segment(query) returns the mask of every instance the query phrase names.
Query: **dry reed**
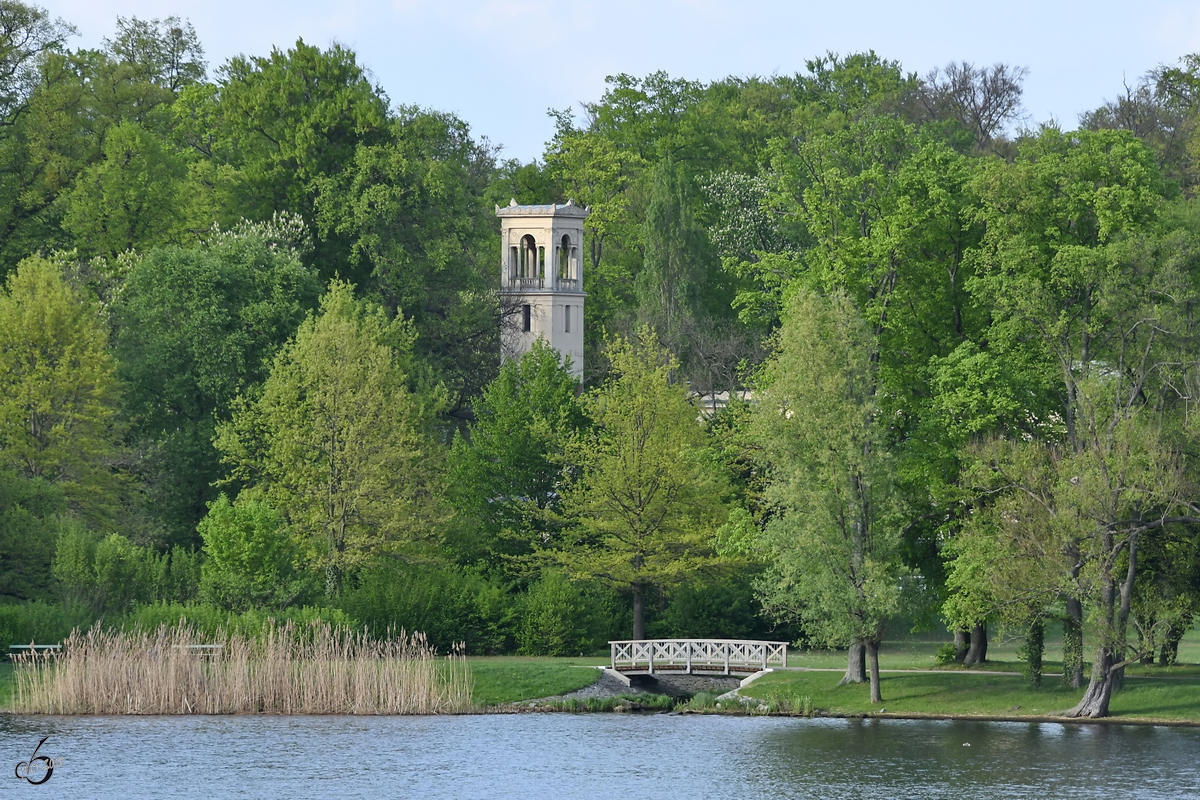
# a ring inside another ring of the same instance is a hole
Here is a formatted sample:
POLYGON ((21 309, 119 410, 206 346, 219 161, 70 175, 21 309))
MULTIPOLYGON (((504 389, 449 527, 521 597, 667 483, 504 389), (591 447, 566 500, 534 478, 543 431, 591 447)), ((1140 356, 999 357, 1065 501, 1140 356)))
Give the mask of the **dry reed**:
POLYGON ((161 627, 153 633, 93 629, 83 634, 74 631, 57 655, 31 654, 14 657, 12 711, 19 713, 82 714, 428 714, 461 712, 471 706, 471 680, 465 658, 459 653, 439 658, 421 635, 400 635, 381 640, 320 622, 298 628, 291 623, 268 626, 259 637, 221 633, 207 642, 189 626, 161 627))

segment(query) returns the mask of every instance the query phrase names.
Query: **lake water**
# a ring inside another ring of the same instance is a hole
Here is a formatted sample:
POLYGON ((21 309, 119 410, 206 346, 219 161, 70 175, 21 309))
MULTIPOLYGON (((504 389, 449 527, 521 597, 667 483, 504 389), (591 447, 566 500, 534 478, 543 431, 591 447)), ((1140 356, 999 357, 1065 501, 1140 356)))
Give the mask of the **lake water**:
POLYGON ((522 800, 619 797, 654 798, 965 798, 1175 798, 1200 796, 1200 729, 1120 726, 1068 726, 1044 723, 852 720, 601 714, 527 714, 441 717, 0 717, 0 752, 6 760, 7 797, 154 798, 211 797, 295 798, 318 797, 518 798, 522 800), (27 760, 41 737, 49 735, 39 754, 61 760, 48 783, 35 787, 12 775, 17 762, 27 760))

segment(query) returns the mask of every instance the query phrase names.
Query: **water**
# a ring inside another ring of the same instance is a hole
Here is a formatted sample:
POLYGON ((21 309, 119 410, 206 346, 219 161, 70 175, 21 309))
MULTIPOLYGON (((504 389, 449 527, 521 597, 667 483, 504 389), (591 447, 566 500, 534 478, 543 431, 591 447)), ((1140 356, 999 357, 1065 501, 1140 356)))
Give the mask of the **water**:
POLYGON ((1172 798, 1200 796, 1200 729, 1026 723, 800 719, 700 716, 529 714, 447 717, 0 717, 0 750, 7 776, 49 734, 40 754, 63 760, 47 783, 38 787, 9 776, 6 797, 140 798, 225 797, 280 798, 327 797, 516 798, 523 800, 613 797, 668 798, 734 797, 741 798, 1096 798, 1172 798))

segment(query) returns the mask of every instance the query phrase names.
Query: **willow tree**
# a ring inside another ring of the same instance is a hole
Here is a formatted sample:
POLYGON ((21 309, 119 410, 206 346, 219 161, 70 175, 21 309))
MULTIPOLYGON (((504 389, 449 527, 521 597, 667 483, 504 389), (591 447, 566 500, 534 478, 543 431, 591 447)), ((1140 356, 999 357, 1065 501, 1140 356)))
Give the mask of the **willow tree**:
POLYGON ((765 607, 779 615, 799 619, 811 640, 832 646, 851 645, 846 679, 855 681, 861 669, 857 654, 865 651, 870 664, 871 702, 882 702, 879 681, 878 652, 889 619, 901 611, 902 583, 906 573, 900 560, 904 508, 895 485, 894 465, 885 445, 885 425, 875 387, 872 336, 865 321, 845 294, 822 296, 802 291, 790 300, 776 342, 776 351, 763 367, 761 400, 755 430, 771 469, 767 496, 777 512, 761 536, 770 567, 759 586, 765 607))
POLYGON ((686 387, 671 379, 679 366, 648 329, 642 329, 634 340, 615 339, 608 348, 613 373, 605 384, 583 398, 584 410, 595 426, 576 437, 568 449, 567 460, 579 470, 566 489, 562 504, 564 516, 573 523, 563 547, 547 554, 577 577, 600 580, 632 594, 634 639, 645 638, 644 609, 647 590, 672 585, 718 562, 711 542, 717 527, 725 521, 724 488, 696 408, 689 400, 686 387))
POLYGON ((412 345, 411 326, 400 319, 388 321, 381 307, 354 300, 351 285, 334 281, 321 303, 320 313, 303 321, 294 338, 278 353, 258 398, 241 400, 230 423, 219 425, 216 444, 232 468, 232 478, 247 487, 248 498, 262 497, 283 515, 286 529, 300 547, 310 565, 324 571, 328 594, 339 595, 344 575, 377 554, 397 551, 434 533, 442 521, 440 467, 428 427, 435 404, 407 387, 407 365, 412 345))

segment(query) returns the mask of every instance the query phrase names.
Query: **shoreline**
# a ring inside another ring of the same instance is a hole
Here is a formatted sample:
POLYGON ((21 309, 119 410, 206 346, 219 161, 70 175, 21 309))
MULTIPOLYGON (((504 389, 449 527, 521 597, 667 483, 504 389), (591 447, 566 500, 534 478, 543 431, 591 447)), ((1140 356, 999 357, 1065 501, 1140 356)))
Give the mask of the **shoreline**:
POLYGON ((132 718, 163 717, 167 718, 230 717, 286 718, 307 717, 318 718, 341 717, 441 717, 540 714, 621 714, 671 716, 723 716, 810 719, 831 719, 999 722, 1053 723, 1068 725, 1124 725, 1146 727, 1200 728, 1200 720, 1176 720, 1142 717, 1075 718, 1050 715, 1024 716, 997 715, 945 714, 918 712, 845 713, 822 711, 810 714, 776 711, 759 711, 753 708, 737 709, 671 709, 630 708, 602 710, 572 709, 531 700, 463 711, 428 714, 279 714, 272 713, 188 714, 55 714, 21 713, 0 709, 0 717, 17 718, 132 718))
POLYGON ((593 711, 582 708, 574 710, 547 704, 536 705, 537 701, 522 702, 493 707, 483 712, 464 712, 468 715, 481 714, 565 713, 571 714, 624 713, 676 716, 722 716, 794 718, 801 719, 862 719, 1003 722, 1020 722, 1098 725, 1118 725, 1180 727, 1200 727, 1200 720, 1177 720, 1137 717, 1076 718, 1050 715, 1022 716, 954 714, 942 714, 919 712, 841 713, 823 711, 808 715, 790 712, 723 709, 718 710, 710 709, 701 710, 683 709, 668 711, 659 710, 593 711))

